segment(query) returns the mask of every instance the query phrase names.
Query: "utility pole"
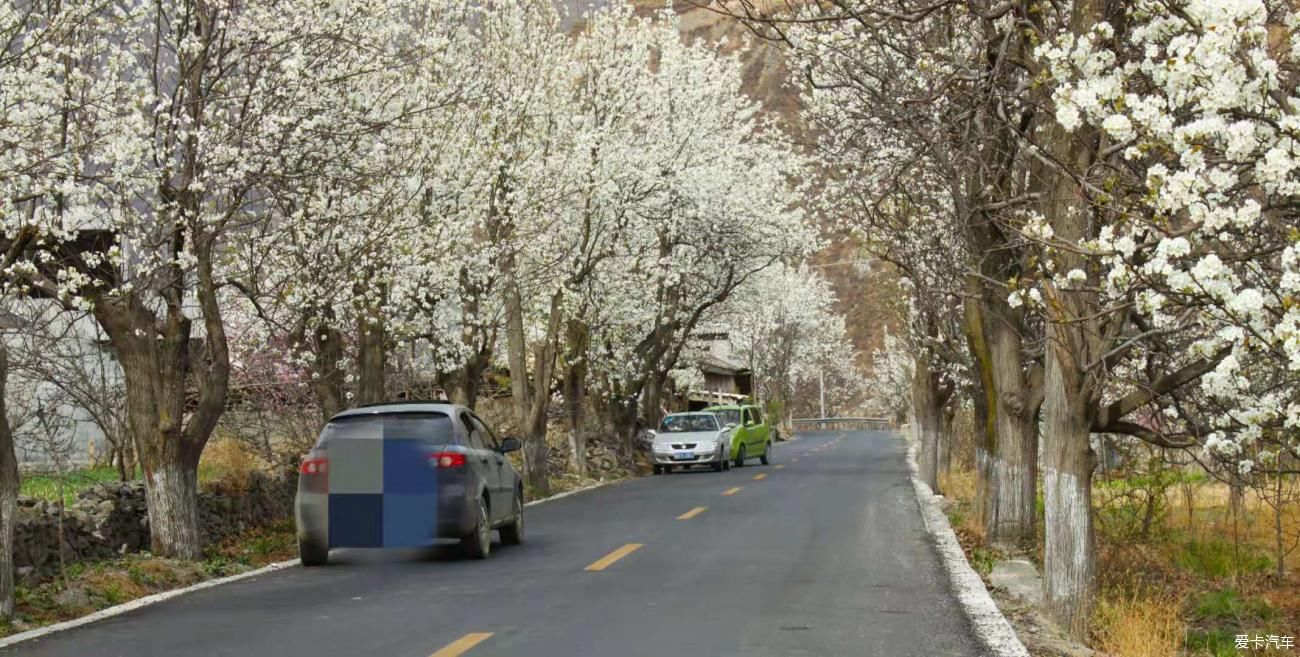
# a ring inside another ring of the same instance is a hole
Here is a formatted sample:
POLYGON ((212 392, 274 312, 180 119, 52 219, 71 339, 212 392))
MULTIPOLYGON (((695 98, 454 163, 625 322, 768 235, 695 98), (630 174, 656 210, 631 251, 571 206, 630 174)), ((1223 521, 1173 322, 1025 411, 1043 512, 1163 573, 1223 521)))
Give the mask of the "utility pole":
POLYGON ((820 418, 826 418, 825 404, 824 373, 824 369, 819 369, 820 408, 820 418))

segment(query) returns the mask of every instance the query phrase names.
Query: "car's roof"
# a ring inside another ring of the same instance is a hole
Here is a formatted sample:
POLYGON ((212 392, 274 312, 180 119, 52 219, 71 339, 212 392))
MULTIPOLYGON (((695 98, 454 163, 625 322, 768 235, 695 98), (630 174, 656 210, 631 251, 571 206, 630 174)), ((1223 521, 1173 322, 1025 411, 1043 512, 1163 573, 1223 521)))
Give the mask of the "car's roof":
POLYGON ((740 410, 744 408, 751 408, 757 406, 750 404, 730 404, 726 405, 717 405, 708 407, 702 410, 705 412, 709 412, 723 410, 740 410))
POLYGON ((427 401, 397 401, 365 405, 343 411, 333 416, 331 420, 340 418, 370 415, 399 414, 406 413, 440 413, 451 416, 461 409, 460 405, 442 400, 429 400, 427 401))
POLYGON ((713 414, 705 409, 701 411, 692 411, 669 413, 664 417, 685 416, 712 416, 713 414))

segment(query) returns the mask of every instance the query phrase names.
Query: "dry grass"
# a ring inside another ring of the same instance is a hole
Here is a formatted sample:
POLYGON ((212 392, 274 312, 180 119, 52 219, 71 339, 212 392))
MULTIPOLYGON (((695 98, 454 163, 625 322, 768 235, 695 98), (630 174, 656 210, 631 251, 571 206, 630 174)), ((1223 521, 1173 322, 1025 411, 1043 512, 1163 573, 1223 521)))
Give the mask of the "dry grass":
MULTIPOLYGON (((1115 657, 1159 657, 1251 654, 1235 650, 1232 637, 1239 633, 1300 634, 1300 549, 1285 557, 1287 577, 1279 582, 1274 572, 1274 510, 1253 491, 1246 490, 1240 516, 1233 520, 1229 487, 1216 481, 1191 479, 1174 484, 1166 491, 1161 509, 1149 533, 1109 532, 1104 522, 1097 525, 1099 603, 1094 616, 1090 646, 1115 657)), ((940 477, 940 486, 947 496, 947 510, 958 537, 974 565, 990 558, 982 543, 975 472, 955 470, 940 477)), ((1300 532, 1300 504, 1284 508, 1283 532, 1293 540, 1300 532)), ((1133 498, 1099 495, 1093 500, 1100 514, 1133 503, 1133 498)))
POLYGON ((939 486, 944 495, 955 501, 961 508, 961 514, 951 514, 957 532, 983 545, 985 536, 983 524, 976 510, 977 486, 977 478, 975 470, 953 470, 939 473, 939 486))
MULTIPOLYGON (((1245 490, 1242 515, 1234 520, 1230 507, 1231 490, 1226 484, 1214 481, 1193 484, 1188 492, 1179 485, 1169 491, 1168 497, 1170 511, 1165 529, 1179 531, 1193 538, 1215 538, 1231 541, 1235 538, 1244 544, 1255 546, 1270 557, 1274 556, 1275 534, 1274 511, 1253 488, 1245 490)), ((1283 506, 1282 523, 1284 541, 1290 546, 1300 535, 1300 505, 1283 506)), ((1300 549, 1294 549, 1284 557, 1285 569, 1290 573, 1300 572, 1300 549)))
POLYGON ((246 445, 233 438, 221 437, 213 440, 205 448, 200 459, 199 471, 200 481, 211 486, 234 492, 241 490, 245 487, 250 474, 261 467, 259 460, 246 445))
POLYGON ((1182 648, 1185 627, 1181 617, 1181 601, 1175 596, 1165 593, 1100 599, 1093 621, 1094 647, 1115 657, 1175 657, 1182 648))

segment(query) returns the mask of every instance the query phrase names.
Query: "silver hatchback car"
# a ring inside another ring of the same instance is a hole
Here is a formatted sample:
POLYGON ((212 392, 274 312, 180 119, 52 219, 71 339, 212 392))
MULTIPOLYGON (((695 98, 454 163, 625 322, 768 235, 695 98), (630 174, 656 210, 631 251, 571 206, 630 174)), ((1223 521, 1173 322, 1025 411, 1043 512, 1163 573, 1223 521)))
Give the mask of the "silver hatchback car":
POLYGON ((730 469, 729 449, 731 440, 731 429, 723 426, 715 414, 707 412, 672 413, 664 417, 654 435, 652 448, 653 468, 655 474, 668 473, 678 467, 685 469, 695 465, 707 465, 717 472, 730 469))

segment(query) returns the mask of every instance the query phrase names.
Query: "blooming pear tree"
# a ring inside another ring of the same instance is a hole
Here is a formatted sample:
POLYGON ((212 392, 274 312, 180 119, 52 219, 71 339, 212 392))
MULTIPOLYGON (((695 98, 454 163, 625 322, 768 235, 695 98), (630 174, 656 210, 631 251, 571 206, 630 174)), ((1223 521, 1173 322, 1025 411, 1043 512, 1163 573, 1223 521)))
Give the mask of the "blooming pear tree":
POLYGON ((1295 59, 1278 34, 1291 31, 1296 10, 1287 3, 1191 1, 1086 8, 1075 15, 1070 31, 1039 49, 1051 81, 1056 135, 1043 138, 1043 151, 1057 163, 1052 197, 1073 199, 1050 206, 1024 229, 1045 245, 1039 288, 1055 334, 1052 354, 1061 392, 1049 398, 1049 426, 1064 443, 1049 453, 1062 490, 1047 494, 1048 518, 1061 513, 1056 536, 1050 530, 1046 560, 1069 566, 1044 581, 1048 599, 1078 626, 1087 613, 1093 559, 1089 519, 1073 511, 1088 494, 1087 432, 1125 432, 1164 446, 1201 446, 1207 456, 1233 462, 1239 472, 1296 452, 1292 293, 1295 220, 1290 208, 1295 165, 1290 161, 1295 59), (1131 419, 1136 410, 1149 408, 1146 422, 1131 419))
MULTIPOLYGON (((1034 539, 1037 439, 1034 422, 1042 399, 1042 371, 1039 353, 1031 347, 1042 328, 1029 312, 1010 306, 1007 292, 1030 266, 1029 241, 1002 225, 1036 198, 1025 174, 1030 158, 1017 134, 1032 117, 1017 101, 1028 77, 1017 63, 1029 46, 1027 31, 1014 27, 1019 4, 976 2, 886 2, 845 0, 813 5, 787 15, 745 16, 752 24, 787 42, 804 75, 800 85, 809 102, 808 119, 816 128, 819 162, 827 174, 819 213, 859 234, 876 256, 893 264, 913 284, 912 307, 926 315, 919 326, 960 318, 956 333, 932 325, 918 336, 952 354, 970 354, 970 377, 980 382, 973 403, 983 438, 977 451, 986 533, 994 543, 1011 546, 1034 539)), ((915 389, 925 395, 921 407, 931 408, 941 392, 926 384, 915 389)), ((927 367, 913 368, 926 381, 927 367)))
POLYGON ((374 30, 397 25, 366 3, 271 2, 252 5, 225 5, 181 1, 66 8, 58 11, 81 12, 50 48, 24 51, 20 68, 44 72, 60 91, 52 95, 50 85, 14 85, 5 95, 32 116, 28 141, 34 167, 6 189, 7 279, 10 289, 89 309, 106 332, 124 369, 128 422, 145 475, 154 552, 196 559, 202 552, 195 497, 198 458, 225 405, 230 369, 222 305, 222 257, 228 237, 264 220, 281 182, 304 174, 317 140, 339 129, 331 99, 348 93, 353 77, 385 54, 358 44, 387 42, 374 30))
MULTIPOLYGON (((369 18, 384 29, 367 32, 367 51, 378 52, 370 68, 351 78, 347 92, 323 98, 321 110, 346 131, 303 135, 313 140, 293 156, 314 175, 279 179, 264 222, 236 236, 226 257, 231 279, 263 322, 267 344, 307 367, 322 415, 328 418, 351 402, 384 399, 387 356, 395 339, 444 334, 430 327, 446 321, 446 311, 464 285, 470 227, 449 220, 447 208, 457 202, 459 169, 464 163, 454 146, 462 129, 453 111, 473 92, 472 69, 465 55, 471 42, 459 4, 389 3, 369 18)), ((457 367, 465 355, 441 342, 425 345, 442 372, 457 367)))
POLYGON ((753 373, 757 394, 783 413, 788 413, 797 386, 818 381, 819 374, 827 370, 837 372, 852 371, 854 367, 852 351, 845 334, 844 318, 834 310, 835 298, 828 281, 812 269, 778 264, 754 277, 714 312, 710 314, 711 325, 727 331, 735 355, 748 365, 753 373))

